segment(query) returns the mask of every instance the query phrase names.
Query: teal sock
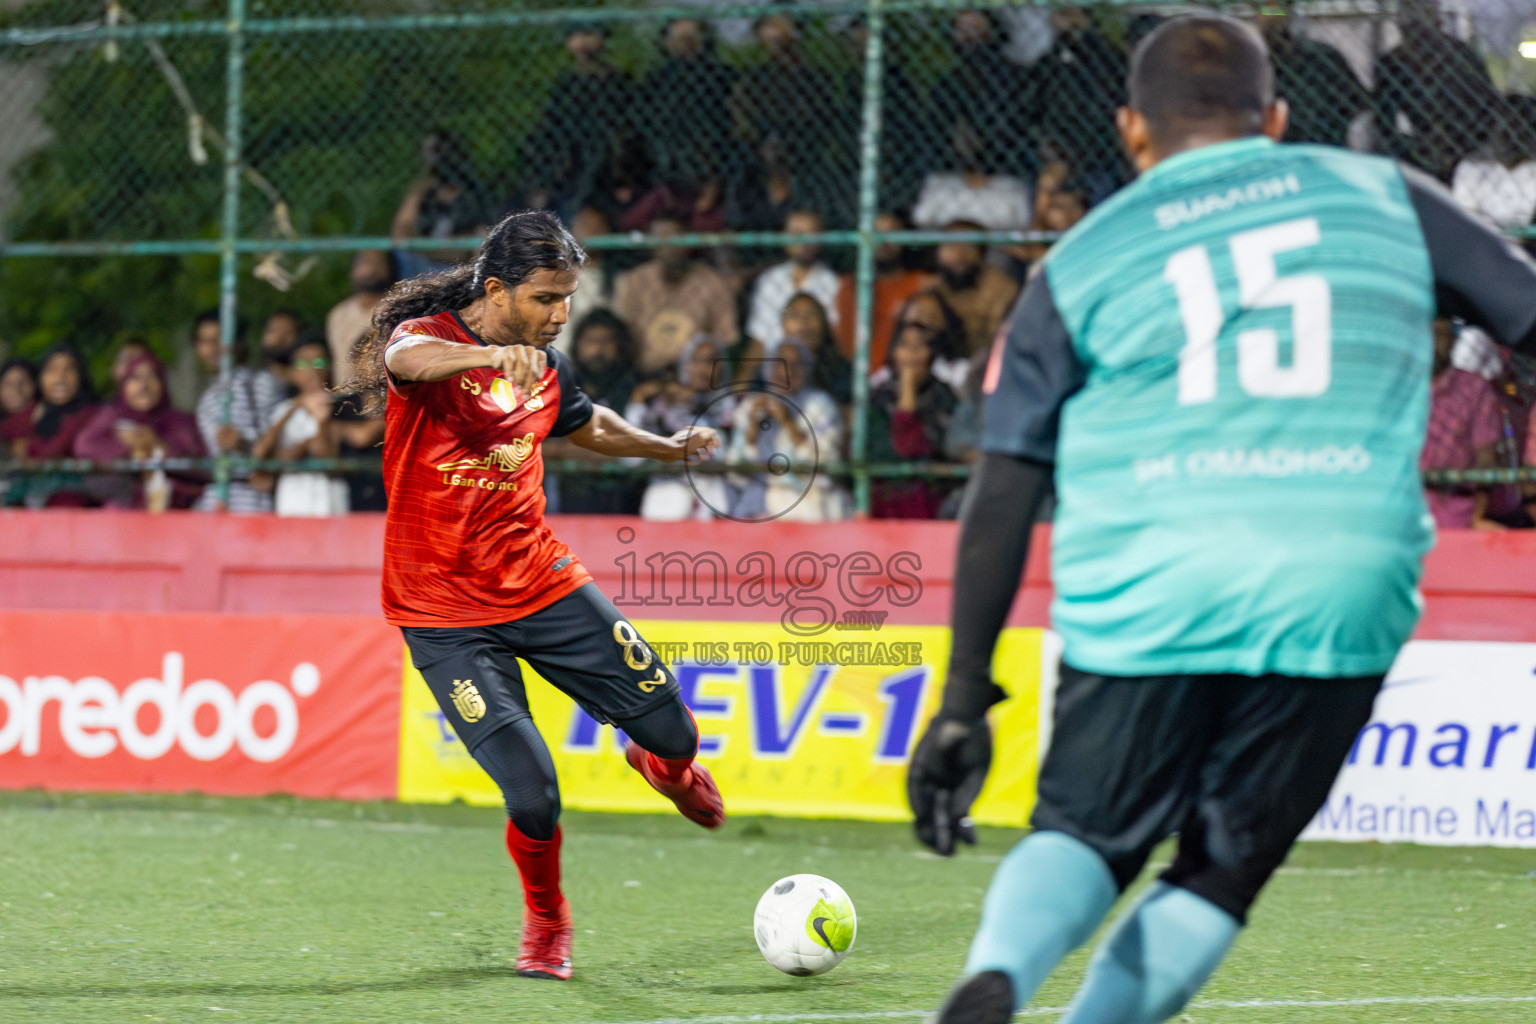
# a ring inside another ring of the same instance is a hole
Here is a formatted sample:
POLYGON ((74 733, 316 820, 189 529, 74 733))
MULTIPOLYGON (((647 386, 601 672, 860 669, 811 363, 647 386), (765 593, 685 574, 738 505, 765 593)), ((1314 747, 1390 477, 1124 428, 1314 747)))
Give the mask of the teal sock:
POLYGON ((1119 895, 1107 863, 1088 846, 1061 832, 1041 831, 1028 836, 1005 857, 994 876, 984 902, 981 922, 972 944, 965 971, 969 975, 993 969, 1006 972, 1012 983, 1016 1011, 1031 997, 1061 959, 1091 936, 1119 895))
POLYGON ((1155 1024, 1177 1013, 1204 983, 1221 962, 1241 927, 1238 921, 1208 901, 1184 889, 1157 882, 1137 904, 1121 917, 1095 954, 1081 988, 1059 1024, 1155 1024))

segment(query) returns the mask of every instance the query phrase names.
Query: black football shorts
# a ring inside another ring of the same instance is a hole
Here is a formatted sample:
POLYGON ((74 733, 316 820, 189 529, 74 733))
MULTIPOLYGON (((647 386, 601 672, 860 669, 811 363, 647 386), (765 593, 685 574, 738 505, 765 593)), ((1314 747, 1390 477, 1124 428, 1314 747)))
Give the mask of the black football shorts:
POLYGON ((530 714, 519 658, 585 709, 596 721, 610 723, 638 717, 664 700, 677 698, 678 685, 669 668, 661 662, 636 630, 592 582, 556 602, 521 619, 497 625, 461 627, 402 627, 412 661, 424 678, 452 728, 469 749, 507 723, 530 714))
POLYGON ((1040 773, 1032 828, 1068 833, 1101 854, 1122 890, 1137 876, 1155 845, 1174 834, 1180 836, 1177 856, 1162 878, 1204 897, 1242 922, 1251 903, 1324 801, 1361 728, 1366 724, 1383 678, 1312 679, 1282 676, 1199 675, 1128 678, 1081 672, 1063 663, 1055 700, 1052 736, 1040 773))

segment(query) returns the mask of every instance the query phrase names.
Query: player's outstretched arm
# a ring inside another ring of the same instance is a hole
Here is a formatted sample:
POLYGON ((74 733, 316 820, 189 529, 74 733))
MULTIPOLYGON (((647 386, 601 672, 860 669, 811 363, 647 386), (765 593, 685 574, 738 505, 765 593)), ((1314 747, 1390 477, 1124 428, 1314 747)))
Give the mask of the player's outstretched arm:
POLYGON ((539 348, 524 345, 488 346, 472 345, 424 336, 406 336, 391 344, 385 354, 385 366, 398 380, 420 382, 443 380, 472 369, 491 368, 499 371, 525 394, 533 392, 546 368, 546 354, 539 348))
POLYGON ((581 427, 568 435, 570 440, 581 447, 610 457, 643 457, 667 462, 684 461, 695 463, 712 458, 719 449, 719 436, 712 428, 697 426, 684 429, 667 438, 638 428, 610 409, 594 404, 592 417, 581 427))
POLYGON ((951 620, 953 639, 949 668, 940 707, 916 748, 907 780, 918 839, 945 856, 953 853, 957 840, 973 844, 977 840, 968 816, 991 765, 991 734, 985 718, 987 710, 1007 696, 990 678, 993 652, 1023 575, 1035 516, 1049 488, 1053 469, 1047 465, 1010 455, 988 454, 982 459, 961 515, 961 532, 954 577, 957 582, 951 620))
POLYGON ((1024 571, 1034 519, 1051 483, 1061 405, 1083 385, 1086 375, 1055 303, 1047 273, 1036 272, 1027 285, 994 349, 984 388, 983 458, 970 485, 962 512, 951 622, 953 637, 949 669, 940 708, 916 748, 907 782, 918 838, 941 854, 952 854, 956 841, 976 842, 968 814, 990 768, 991 738, 985 715, 989 707, 1007 696, 991 679, 992 655, 1024 571))

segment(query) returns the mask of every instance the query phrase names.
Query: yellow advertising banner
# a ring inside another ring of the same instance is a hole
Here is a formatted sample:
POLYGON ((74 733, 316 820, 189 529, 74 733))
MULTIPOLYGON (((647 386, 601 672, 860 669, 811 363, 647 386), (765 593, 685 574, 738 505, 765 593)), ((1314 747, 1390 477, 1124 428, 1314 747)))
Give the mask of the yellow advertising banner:
MULTIPOLYGON (((716 777, 729 813, 895 820, 909 817, 905 791, 906 764, 924 723, 937 709, 951 632, 945 627, 892 627, 855 634, 859 640, 808 641, 787 632, 778 623, 634 622, 642 637, 671 665, 700 729, 700 759, 716 777)), ((524 665, 532 714, 555 759, 565 807, 588 810, 662 812, 671 806, 627 766, 616 730, 598 723, 524 665)), ((991 712, 996 747, 992 772, 973 814, 983 824, 1022 825, 1033 802, 1038 753, 1043 630, 1016 628, 1005 630, 996 659, 1000 681, 1013 696, 991 712)), ((401 801, 499 804, 501 795, 457 739, 407 655, 404 660, 399 795, 401 801)))

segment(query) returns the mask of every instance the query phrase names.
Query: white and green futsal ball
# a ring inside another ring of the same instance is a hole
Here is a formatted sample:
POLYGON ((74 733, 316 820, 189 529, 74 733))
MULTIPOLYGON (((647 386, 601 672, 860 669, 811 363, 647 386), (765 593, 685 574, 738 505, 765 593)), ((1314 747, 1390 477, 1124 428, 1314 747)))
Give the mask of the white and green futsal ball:
POLYGON ((840 886, 826 878, 812 874, 797 874, 778 880, 764 893, 757 905, 754 917, 754 934, 761 953, 770 964, 784 973, 796 976, 811 976, 825 973, 841 962, 852 948, 856 933, 856 914, 851 900, 840 886))

